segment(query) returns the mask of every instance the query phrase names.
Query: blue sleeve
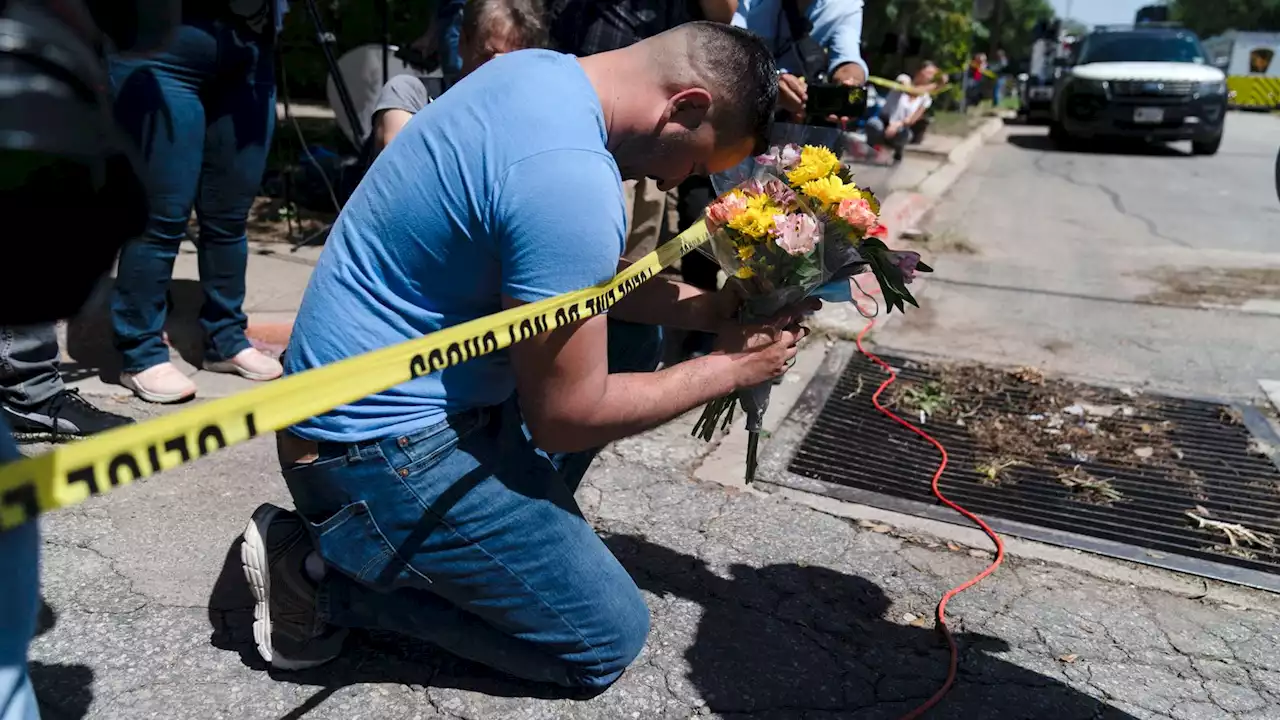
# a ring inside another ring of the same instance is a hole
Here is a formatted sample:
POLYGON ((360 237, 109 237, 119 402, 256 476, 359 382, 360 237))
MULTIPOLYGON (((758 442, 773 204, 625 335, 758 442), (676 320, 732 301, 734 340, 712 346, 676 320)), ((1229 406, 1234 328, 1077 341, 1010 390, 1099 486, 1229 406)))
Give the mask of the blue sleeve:
POLYGON ((501 264, 503 294, 529 303, 596 284, 614 277, 625 243, 626 217, 620 178, 612 157, 591 150, 556 150, 539 153, 516 163, 507 170, 495 197, 493 212, 493 236, 501 264))
POLYGON ((855 63, 862 67, 865 74, 869 74, 868 68, 861 55, 861 42, 863 18, 863 0, 814 0, 807 11, 813 27, 811 34, 813 38, 827 49, 829 60, 829 73, 845 63, 855 63))

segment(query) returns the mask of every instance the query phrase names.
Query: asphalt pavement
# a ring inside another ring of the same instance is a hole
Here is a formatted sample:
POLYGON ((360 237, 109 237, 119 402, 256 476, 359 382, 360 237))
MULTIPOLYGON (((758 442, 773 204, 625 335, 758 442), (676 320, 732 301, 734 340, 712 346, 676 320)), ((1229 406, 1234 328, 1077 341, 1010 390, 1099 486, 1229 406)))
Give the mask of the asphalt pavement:
MULTIPOLYGON (((989 548, 944 527, 931 532, 890 522, 848 519, 843 508, 812 509, 786 493, 768 494, 701 481, 715 450, 690 436, 691 416, 605 450, 578 495, 583 509, 644 591, 654 627, 643 655, 613 688, 591 701, 575 701, 491 674, 410 639, 359 631, 338 661, 308 673, 269 672, 253 651, 251 603, 239 571, 237 539, 254 507, 266 501, 289 504, 269 438, 260 438, 45 518, 43 627, 32 648, 32 675, 47 718, 425 718, 481 720, 570 719, 894 720, 932 694, 946 675, 948 655, 933 628, 932 609, 942 593, 989 563, 989 548)), ((1271 169, 1266 147, 1280 120, 1233 114, 1222 154, 1206 159, 1132 148, 1124 154, 1059 154, 1042 143, 1043 130, 1015 128, 987 144, 932 222, 938 279, 924 288, 923 308, 878 334, 879 342, 936 354, 1045 366, 1055 372, 1192 388, 1201 393, 1246 392, 1280 348, 1280 317, 1235 296, 1232 309, 1194 309, 1184 301, 1138 301, 1167 290, 1141 273, 1195 267, 1251 268, 1280 265, 1272 231, 1280 214, 1270 189, 1249 179, 1271 169)), ((1273 596, 1109 561, 1057 562, 1018 550, 996 574, 949 606, 961 646, 958 685, 930 718, 962 720, 1087 720, 1103 718, 1273 720, 1280 716, 1280 602, 1273 596)), ((162 415, 102 384, 94 401, 141 418, 162 415)))
POLYGON ((1274 163, 1280 144, 1280 115, 1230 113, 1221 152, 1211 157, 1192 156, 1187 145, 1106 144, 1066 153, 1052 146, 1044 128, 1012 126, 992 139, 927 221, 936 274, 930 277, 924 306, 875 336, 879 345, 921 356, 935 355, 1002 364, 1037 365, 1054 374, 1200 396, 1241 398, 1259 396, 1257 380, 1280 376, 1280 204, 1274 184, 1274 163))

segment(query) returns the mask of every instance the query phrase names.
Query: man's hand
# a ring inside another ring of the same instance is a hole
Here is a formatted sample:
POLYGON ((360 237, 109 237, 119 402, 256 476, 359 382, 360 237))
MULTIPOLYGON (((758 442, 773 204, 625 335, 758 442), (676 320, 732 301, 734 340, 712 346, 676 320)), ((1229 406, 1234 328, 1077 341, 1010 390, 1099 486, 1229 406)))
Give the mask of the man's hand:
POLYGON ((848 62, 841 65, 833 72, 831 78, 833 83, 853 87, 861 87, 866 81, 866 73, 860 65, 852 62, 848 62))
POLYGON ((902 128, 902 123, 894 122, 887 127, 884 134, 886 138, 893 138, 899 133, 902 128))
POLYGON ((732 359, 733 385, 739 389, 750 388, 773 379, 783 374, 798 351, 797 342, 809 333, 808 329, 793 323, 780 329, 774 325, 741 325, 727 331, 718 336, 715 352, 727 355, 732 359))
POLYGON ((778 104, 780 108, 788 112, 798 120, 803 118, 807 101, 807 90, 805 80, 788 73, 784 73, 779 76, 779 95, 778 104))
MULTIPOLYGON (((856 63, 849 62, 841 65, 832 73, 831 78, 833 83, 853 88, 862 86, 866 80, 866 74, 862 67, 856 63)), ((828 122, 836 123, 843 127, 856 118, 852 118, 845 116, 838 116, 833 114, 827 117, 828 122)))

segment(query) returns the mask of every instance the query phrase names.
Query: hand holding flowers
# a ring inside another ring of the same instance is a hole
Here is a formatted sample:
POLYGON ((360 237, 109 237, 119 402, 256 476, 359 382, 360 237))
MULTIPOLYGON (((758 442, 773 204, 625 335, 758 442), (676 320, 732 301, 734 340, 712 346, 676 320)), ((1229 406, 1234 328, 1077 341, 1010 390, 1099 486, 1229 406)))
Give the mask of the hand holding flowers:
MULTIPOLYGON (((906 287, 917 271, 931 272, 918 253, 890 251, 882 242, 888 231, 878 222, 879 204, 872 193, 854 184, 850 173, 832 152, 824 147, 785 145, 755 159, 757 174, 716 199, 706 210, 706 223, 713 236, 707 247, 742 299, 737 318, 744 324, 758 323, 832 286, 832 297, 848 296, 850 276, 869 266, 878 279, 888 308, 904 309, 906 303, 917 304, 906 287)), ((780 375, 795 352, 794 345, 807 331, 794 324, 775 328, 786 342, 783 348, 760 356, 750 376, 765 378, 758 384, 707 405, 693 432, 710 441, 717 427, 728 429, 735 403, 741 404, 748 418, 747 482, 754 478, 758 439, 771 388, 768 380, 780 375), (785 356, 784 366, 772 365, 785 356)), ((728 333, 723 341, 749 348, 760 328, 749 325, 739 333, 728 333)))

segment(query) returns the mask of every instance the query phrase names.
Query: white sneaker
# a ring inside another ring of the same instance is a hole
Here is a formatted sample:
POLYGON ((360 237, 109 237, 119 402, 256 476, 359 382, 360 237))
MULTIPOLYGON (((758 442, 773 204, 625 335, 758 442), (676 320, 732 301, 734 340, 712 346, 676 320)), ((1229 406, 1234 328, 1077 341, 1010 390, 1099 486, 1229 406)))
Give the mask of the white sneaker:
POLYGON ((205 361, 204 369, 213 372, 237 374, 245 378, 256 381, 267 381, 279 378, 283 373, 282 365, 276 360, 254 348, 246 348, 230 359, 219 361, 205 361))
POLYGON ((170 362, 165 362, 146 369, 138 373, 122 373, 121 384, 132 391, 140 398, 147 402, 164 404, 180 402, 194 397, 197 391, 195 383, 170 362))

